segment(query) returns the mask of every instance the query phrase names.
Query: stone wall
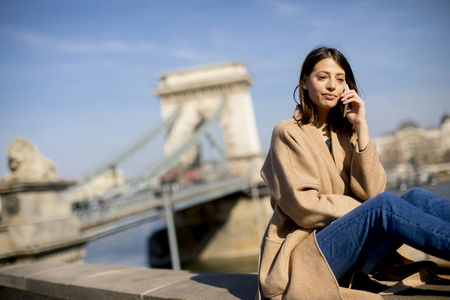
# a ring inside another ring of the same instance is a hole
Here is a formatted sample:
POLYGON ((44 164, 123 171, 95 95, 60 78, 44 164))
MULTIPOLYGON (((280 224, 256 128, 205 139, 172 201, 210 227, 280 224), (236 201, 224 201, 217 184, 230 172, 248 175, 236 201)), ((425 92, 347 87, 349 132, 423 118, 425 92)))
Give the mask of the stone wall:
POLYGON ((232 299, 253 300, 256 292, 257 283, 256 274, 231 274, 151 269, 75 264, 47 263, 14 265, 0 268, 0 299, 32 299, 36 300, 51 299, 102 299, 115 300, 138 299, 148 300, 169 299, 206 299, 225 300, 232 299))
MULTIPOLYGON (((97 299, 120 300, 134 299, 149 300, 165 300, 169 299, 186 300, 212 299, 217 300, 230 300, 234 299, 249 300, 254 300, 257 288, 257 274, 249 274, 214 273, 191 271, 182 271, 106 266, 77 264, 43 263, 34 263, 0 267, 0 299, 17 300, 15 299, 44 300, 55 299, 64 300, 69 299, 74 300, 97 299)), ((425 300, 450 299, 450 286, 438 282, 434 284, 428 284, 415 288, 411 288, 397 295, 386 295, 381 298, 388 300, 407 300, 420 299, 425 300)))

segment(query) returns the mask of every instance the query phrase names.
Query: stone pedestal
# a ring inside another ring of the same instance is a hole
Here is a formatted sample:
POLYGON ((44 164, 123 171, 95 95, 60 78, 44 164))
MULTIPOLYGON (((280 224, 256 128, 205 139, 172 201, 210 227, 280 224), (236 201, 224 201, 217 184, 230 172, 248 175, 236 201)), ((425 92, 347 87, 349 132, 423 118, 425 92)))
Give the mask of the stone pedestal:
POLYGON ((54 181, 52 182, 39 182, 33 183, 19 182, 0 185, 0 193, 2 208, 2 221, 0 225, 0 263, 8 263, 39 260, 49 260, 65 262, 73 262, 80 261, 83 255, 85 239, 81 238, 77 219, 71 214, 71 207, 66 190, 70 184, 65 181, 54 181))

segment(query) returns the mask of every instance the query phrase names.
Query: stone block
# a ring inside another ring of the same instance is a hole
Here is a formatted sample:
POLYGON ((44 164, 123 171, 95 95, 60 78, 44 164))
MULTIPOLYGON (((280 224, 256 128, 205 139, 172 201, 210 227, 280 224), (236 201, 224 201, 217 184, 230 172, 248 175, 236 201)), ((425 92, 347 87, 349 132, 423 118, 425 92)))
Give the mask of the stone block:
POLYGON ((24 220, 39 218, 45 218, 71 215, 71 205, 65 191, 47 190, 41 190, 39 191, 27 191, 13 192, 9 193, 6 191, 1 195, 2 201, 2 206, 5 207, 4 220, 1 222, 8 223, 22 222, 24 220))
POLYGON ((256 294, 257 280, 256 275, 246 274, 228 274, 199 272, 190 272, 193 276, 188 280, 181 281, 169 286, 149 292, 142 297, 147 300, 154 299, 205 299, 226 300, 230 299, 253 300, 256 294))
MULTIPOLYGON (((70 264, 59 264, 62 266, 66 266, 65 268, 49 270, 49 272, 44 272, 28 277, 27 288, 29 292, 48 296, 60 299, 70 299, 74 297, 74 295, 78 295, 75 299, 101 299, 89 295, 94 295, 99 288, 95 287, 97 280, 105 274, 115 273, 119 272, 124 268, 112 266, 105 266, 70 264), (79 297, 80 294, 78 290, 84 291, 85 297, 79 297), (79 285, 78 282, 86 282, 89 284, 83 285, 79 285)), ((49 263, 43 263, 42 266, 45 267, 49 263)))
POLYGON ((0 229, 0 254, 3 258, 12 253, 36 253, 36 249, 51 244, 60 243, 70 239, 74 240, 80 237, 80 234, 78 221, 71 211, 71 204, 68 199, 66 190, 70 183, 63 181, 56 182, 18 182, 7 184, 3 184, 0 188, 0 194, 3 208, 2 217, 2 225, 0 229))
POLYGON ((28 278, 47 272, 51 272, 62 269, 67 269, 70 265, 66 264, 54 263, 47 263, 43 264, 37 263, 33 263, 31 264, 25 264, 5 266, 0 268, 0 286, 6 286, 17 289, 22 290, 27 290, 28 286, 28 278))
MULTIPOLYGON (((103 300, 125 300, 123 299, 150 300, 176 299, 183 300, 203 299, 226 300, 236 299, 247 300, 253 300, 256 294, 257 282, 257 274, 238 274, 167 270, 76 264, 34 263, 30 264, 12 265, 0 267, 0 299, 33 299, 37 300, 58 299, 84 300, 88 299, 103 300)), ((441 285, 429 284, 419 287, 410 289, 400 295, 383 296, 384 299, 447 299, 450 294, 449 286, 443 281, 441 285)))
POLYGON ((79 233, 78 227, 76 221, 71 217, 65 217, 61 218, 56 218, 43 220, 41 219, 34 222, 26 222, 19 224, 10 225, 9 227, 10 237, 14 240, 15 248, 30 247, 54 241, 64 240, 70 237, 77 237, 79 233))
POLYGON ((157 269, 130 268, 117 268, 115 272, 106 272, 97 276, 76 281, 76 284, 71 287, 72 294, 77 295, 78 299, 86 299, 95 295, 102 298, 94 298, 97 299, 108 299, 112 300, 127 299, 141 299, 140 295, 155 290, 160 289, 190 278, 193 276, 189 273, 184 271, 161 270, 157 269), (103 298, 105 293, 107 294, 108 298, 103 298))
POLYGON ((102 299, 113 300, 136 299, 213 299, 217 300, 236 299, 253 299, 256 289, 256 275, 250 275, 199 272, 136 268, 75 264, 36 263, 32 264, 13 265, 0 268, 0 287, 16 290, 18 294, 37 295, 43 298, 48 297, 52 299, 102 299))

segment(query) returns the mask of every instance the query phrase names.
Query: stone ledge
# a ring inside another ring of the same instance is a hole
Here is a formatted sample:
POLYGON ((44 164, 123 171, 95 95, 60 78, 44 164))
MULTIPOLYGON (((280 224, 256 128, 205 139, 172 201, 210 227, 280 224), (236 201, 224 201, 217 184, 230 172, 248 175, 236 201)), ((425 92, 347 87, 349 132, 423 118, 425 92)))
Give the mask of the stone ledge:
POLYGON ((233 274, 190 271, 177 271, 169 270, 76 264, 50 263, 31 263, 26 264, 11 265, 0 268, 0 298, 7 293, 20 293, 28 295, 34 295, 36 299, 107 299, 111 300, 120 299, 213 299, 217 300, 240 299, 254 299, 257 283, 256 275, 246 274, 233 274))
POLYGON ((7 194, 20 192, 41 191, 49 191, 47 190, 55 191, 64 190, 75 183, 71 181, 59 180, 54 181, 26 182, 17 182, 15 181, 6 183, 4 182, 0 182, 0 194, 7 194))
MULTIPOLYGON (((175 271, 171 270, 77 264, 51 263, 29 263, 0 267, 0 299, 25 299, 40 300, 91 299, 120 300, 124 299, 155 300, 176 300, 201 299, 227 300, 236 299, 253 300, 256 293, 257 279, 255 274, 243 274, 215 273, 191 271, 175 271)), ((450 285, 434 285, 430 284, 407 290, 400 295, 383 296, 385 300, 434 299, 450 299, 450 285)))

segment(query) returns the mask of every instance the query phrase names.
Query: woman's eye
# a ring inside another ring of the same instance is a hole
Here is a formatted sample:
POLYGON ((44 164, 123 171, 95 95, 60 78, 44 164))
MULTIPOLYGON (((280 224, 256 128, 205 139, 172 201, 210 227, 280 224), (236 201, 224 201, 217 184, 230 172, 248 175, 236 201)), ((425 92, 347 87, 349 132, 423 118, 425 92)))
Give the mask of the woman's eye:
POLYGON ((339 82, 345 82, 345 80, 341 78, 337 79, 339 82))

